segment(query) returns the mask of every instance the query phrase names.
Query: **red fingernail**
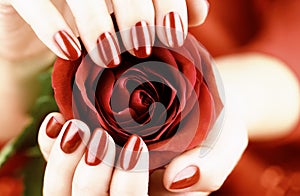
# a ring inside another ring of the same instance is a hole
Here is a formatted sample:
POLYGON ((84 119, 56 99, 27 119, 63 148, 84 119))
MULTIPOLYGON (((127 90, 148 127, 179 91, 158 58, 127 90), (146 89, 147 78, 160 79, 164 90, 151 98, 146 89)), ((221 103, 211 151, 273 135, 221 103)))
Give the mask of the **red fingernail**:
POLYGON ((107 151, 108 147, 108 137, 106 132, 100 129, 96 129, 94 132, 89 144, 89 145, 85 154, 85 161, 87 165, 93 166, 97 165, 101 163, 107 151))
POLYGON ((61 50, 66 56, 70 60, 75 60, 79 58, 81 54, 81 52, 80 48, 76 43, 74 40, 66 31, 62 30, 60 31, 58 31, 54 36, 54 40, 61 50))
POLYGON ((78 147, 81 143, 84 132, 77 127, 73 122, 70 122, 67 127, 64 133, 60 144, 62 151, 68 154, 74 152, 78 147))
POLYGON ((183 45, 184 41, 184 33, 183 24, 181 18, 179 14, 175 12, 169 12, 164 18, 163 24, 164 24, 165 33, 169 47, 179 47, 183 45))
POLYGON ((102 34, 101 34, 98 39, 97 42, 97 46, 99 55, 107 67, 114 67, 120 64, 121 60, 120 56, 120 52, 119 48, 115 39, 110 32, 106 32, 102 34))
POLYGON ((134 168, 141 154, 143 148, 141 139, 139 136, 135 135, 131 135, 130 137, 124 146, 120 154, 120 165, 123 170, 130 170, 134 168))
POLYGON ((182 189, 187 188, 193 185, 199 181, 200 176, 200 172, 198 167, 196 166, 190 166, 188 167, 187 167, 177 174, 170 187, 170 189, 182 189))
POLYGON ((149 27, 146 21, 141 21, 137 23, 136 23, 134 27, 132 27, 131 31, 131 35, 133 47, 134 54, 138 57, 141 58, 145 58, 149 56, 151 54, 152 50, 152 41, 149 27))
POLYGON ((57 120, 53 115, 48 122, 46 128, 46 133, 48 137, 52 138, 56 138, 58 136, 63 125, 59 122, 57 120))

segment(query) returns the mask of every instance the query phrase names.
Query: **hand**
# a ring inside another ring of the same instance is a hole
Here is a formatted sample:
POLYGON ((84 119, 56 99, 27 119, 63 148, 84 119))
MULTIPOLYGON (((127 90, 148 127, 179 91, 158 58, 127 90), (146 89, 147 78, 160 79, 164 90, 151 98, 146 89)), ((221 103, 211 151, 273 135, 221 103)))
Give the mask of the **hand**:
POLYGON ((135 195, 140 196, 147 195, 148 185, 148 170, 149 158, 146 144, 139 137, 135 136, 131 136, 120 154, 120 158, 116 158, 118 166, 114 168, 115 156, 115 145, 111 137, 103 129, 96 129, 91 137, 90 131, 87 125, 78 120, 72 120, 65 122, 62 116, 58 113, 48 114, 41 126, 39 134, 39 143, 45 159, 48 161, 45 173, 43 191, 44 195, 92 195, 135 195), (132 152, 133 145, 136 151, 132 152))
MULTIPOLYGON (((172 46, 181 45, 187 32, 188 25, 197 25, 203 22, 208 12, 208 4, 206 0, 179 0, 175 2, 171 0, 159 1, 161 0, 130 1, 118 0, 106 1, 102 0, 98 1, 91 0, 87 1, 42 1, 2 0, 0 3, 1 26, 5 27, 0 31, 0 37, 2 45, 9 45, 12 49, 25 50, 17 47, 23 46, 29 49, 22 53, 30 53, 30 50, 39 51, 44 50, 43 46, 36 40, 25 21, 27 22, 40 40, 59 57, 66 59, 75 60, 81 55, 81 46, 77 36, 79 35, 88 52, 90 53, 97 48, 96 54, 92 56, 93 60, 98 64, 103 66, 107 65, 116 66, 120 61, 118 54, 119 52, 119 44, 116 39, 115 31, 110 14, 113 10, 114 12, 125 48, 133 54, 140 57, 144 57, 150 54, 155 35, 155 28, 150 28, 157 24, 157 30, 162 26, 168 26, 174 15, 175 19, 174 27, 179 31, 184 31, 182 35, 175 35, 169 32, 157 31, 158 38, 165 44, 172 46), (143 32, 133 27, 136 25, 142 25, 143 32), (145 34, 143 36, 134 36, 136 32, 145 34), (100 48, 109 46, 110 51, 100 48), (125 31, 132 28, 131 33, 125 31), (165 16, 169 16, 165 19, 166 24, 164 25, 164 20, 165 16), (171 12, 177 13, 175 15, 167 13, 171 12), (25 20, 23 21, 19 16, 19 15, 25 20), (34 45, 38 45, 37 49, 34 45)), ((1 52, 8 56, 11 51, 5 51, 3 47, 1 52)))
POLYGON ((241 120, 237 114, 238 111, 233 111, 233 107, 228 100, 225 110, 225 118, 223 126, 219 136, 215 139, 216 135, 204 142, 200 146, 186 152, 172 160, 170 164, 163 170, 156 170, 151 176, 149 190, 150 195, 206 195, 220 188, 239 160, 246 147, 248 142, 247 135, 247 131, 242 120, 241 120))
MULTIPOLYGON (((122 192, 122 196, 125 193, 140 195, 147 194, 148 191, 150 195, 183 195, 199 193, 203 194, 207 194, 219 188, 230 173, 239 159, 247 144, 247 137, 245 129, 236 116, 229 112, 225 121, 223 129, 215 143, 204 143, 200 146, 184 153, 176 158, 164 169, 158 170, 153 172, 150 177, 150 185, 148 190, 149 175, 147 170, 141 170, 147 172, 139 172, 125 171, 117 167, 114 171, 112 167, 115 157, 114 143, 110 137, 106 155, 103 161, 97 166, 88 166, 84 160, 84 153, 85 145, 89 139, 89 131, 86 125, 83 126, 87 131, 80 146, 72 154, 67 154, 62 151, 60 145, 62 135, 70 121, 66 122, 60 113, 52 113, 47 116, 41 126, 38 138, 41 150, 46 160, 48 160, 44 183, 44 193, 69 194, 73 191, 73 194, 79 194, 86 190, 85 194, 98 194, 103 193, 107 194, 110 189, 110 194, 122 192), (178 181, 179 174, 186 167, 189 175, 196 171, 196 175, 185 183, 176 183, 171 185, 174 180, 178 181), (50 138, 47 134, 50 130, 55 133, 50 138), (124 181, 129 184, 123 186, 124 181), (65 186, 60 187, 61 183, 65 186), (56 134, 59 134, 56 140, 56 134), (115 186, 114 182, 119 186, 115 186), (99 184, 103 184, 100 188, 99 184), (108 182, 113 179, 111 183, 108 182)), ((145 168, 148 168, 143 160, 147 159, 147 151, 144 143, 143 154, 144 158, 140 157, 137 162, 145 168)), ((92 136, 91 141, 97 140, 97 136, 92 136)), ((74 121, 78 124, 84 124, 79 121, 74 121)), ((104 132, 98 129, 98 132, 104 132)))

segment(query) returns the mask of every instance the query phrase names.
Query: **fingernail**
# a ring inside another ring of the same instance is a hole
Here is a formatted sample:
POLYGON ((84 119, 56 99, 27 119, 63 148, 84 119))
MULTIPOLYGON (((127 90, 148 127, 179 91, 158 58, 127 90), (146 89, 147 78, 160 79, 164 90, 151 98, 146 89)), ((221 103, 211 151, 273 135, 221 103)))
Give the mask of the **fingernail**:
POLYGON ((59 122, 57 120, 53 115, 48 122, 46 128, 46 132, 47 136, 54 139, 55 138, 58 136, 61 130, 63 125, 59 122))
POLYGON ((58 31, 54 36, 54 40, 66 57, 70 59, 68 60, 75 60, 79 58, 81 54, 81 52, 80 48, 76 43, 75 41, 66 31, 62 30, 60 31, 58 31))
POLYGON ((200 176, 200 172, 198 167, 196 166, 188 166, 176 175, 175 178, 172 183, 170 187, 170 189, 182 189, 187 188, 193 185, 197 182, 199 181, 200 176))
POLYGON ((149 56, 151 54, 152 50, 152 41, 149 27, 146 21, 141 21, 137 23, 136 23, 134 27, 132 27, 131 31, 131 35, 133 47, 134 55, 140 58, 145 58, 149 56))
POLYGON ((67 127, 64 133, 60 144, 62 151, 68 154, 74 152, 78 147, 81 143, 84 132, 77 127, 73 122, 70 122, 67 126, 67 127))
POLYGON ((108 137, 106 132, 100 129, 96 129, 93 134, 92 139, 91 139, 88 147, 85 154, 85 161, 87 165, 93 166, 97 165, 101 163, 107 151, 108 147, 108 137))
POLYGON ((179 47, 183 45, 184 41, 184 33, 183 24, 181 18, 179 14, 175 12, 169 12, 164 18, 163 24, 164 24, 165 33, 169 47, 179 47))
POLYGON ((120 154, 120 165, 123 170, 130 170, 134 168, 141 154, 143 148, 141 138, 136 135, 131 135, 130 137, 124 146, 120 154))
POLYGON ((120 64, 121 60, 120 56, 120 52, 119 48, 115 39, 110 32, 106 32, 102 34, 101 34, 98 39, 97 42, 97 46, 99 55, 107 67, 114 67, 120 64))

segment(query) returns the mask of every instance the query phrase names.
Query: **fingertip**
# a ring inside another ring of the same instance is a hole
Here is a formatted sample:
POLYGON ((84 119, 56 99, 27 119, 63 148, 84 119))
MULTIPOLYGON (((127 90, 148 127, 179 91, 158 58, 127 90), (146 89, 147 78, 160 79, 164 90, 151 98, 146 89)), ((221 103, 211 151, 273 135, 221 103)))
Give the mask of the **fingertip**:
POLYGON ((62 130, 58 137, 59 145, 60 147, 58 151, 66 155, 72 155, 73 157, 72 153, 78 151, 81 153, 83 149, 85 149, 89 141, 91 133, 89 128, 87 124, 80 120, 74 119, 67 121, 63 126, 62 130), (80 149, 80 150, 77 149, 81 148, 80 149))
POLYGON ((184 25, 182 19, 182 18, 179 13, 175 12, 172 11, 165 15, 164 20, 163 18, 164 31, 166 37, 167 45, 171 47, 179 47, 183 45, 185 37, 184 32, 184 25))
POLYGON ((114 163, 115 151, 115 144, 112 138, 105 130, 101 128, 96 128, 98 129, 95 129, 92 135, 85 153, 85 164, 89 165, 90 166, 94 166, 98 165, 102 163, 109 165, 107 166, 113 167, 114 163))
POLYGON ((53 144, 55 141, 55 140, 59 134, 65 122, 65 120, 62 114, 57 112, 52 112, 47 115, 43 121, 40 127, 38 135, 38 143, 41 151, 45 159, 48 160, 49 155, 51 151, 53 144))
POLYGON ((131 135, 121 152, 119 158, 111 183, 111 187, 110 191, 111 195, 148 195, 149 175, 149 155, 147 147, 143 141, 140 137, 136 135, 131 135))
POLYGON ((172 160, 168 166, 166 168, 164 173, 163 180, 164 187, 168 190, 172 192, 198 191, 198 185, 200 181, 201 175, 201 169, 199 164, 200 160, 198 156, 199 149, 195 148, 186 152, 172 160))
POLYGON ((86 50, 94 63, 99 66, 105 68, 110 68, 118 66, 120 63, 120 49, 118 40, 116 35, 112 18, 109 11, 109 7, 111 6, 111 2, 102 0, 94 1, 95 0, 83 2, 84 1, 67 1, 70 8, 76 21, 76 23, 82 42, 84 45, 86 50), (90 12, 86 12, 87 9, 90 12))
POLYGON ((96 64, 102 67, 109 68, 113 68, 118 66, 121 62, 121 54, 117 36, 110 32, 104 32, 98 37, 97 42, 97 46, 96 48, 97 54, 93 55, 92 59, 94 55, 94 60, 96 64))
POLYGON ((61 124, 64 124, 65 122, 64 116, 61 113, 57 112, 52 112, 48 114, 47 114, 42 123, 40 127, 40 131, 44 130, 45 132, 46 130, 47 124, 50 120, 51 118, 55 118, 56 121, 61 124))
POLYGON ((135 3, 131 3, 130 1, 126 0, 113 0, 114 8, 116 19, 118 26, 122 39, 123 44, 127 51, 134 56, 141 58, 145 58, 150 56, 154 42, 155 38, 155 28, 153 28, 155 23, 155 14, 152 0, 139 1, 135 1, 135 3), (130 4, 130 6, 127 5, 130 4))
POLYGON ((106 131, 101 128, 96 128, 92 135, 88 146, 76 169, 73 179, 72 192, 77 195, 108 195, 109 191, 111 178, 114 166, 115 154, 115 144, 113 140, 106 131))
MULTIPOLYGON (((155 40, 155 29, 154 22, 148 19, 142 19, 138 21, 137 21, 130 26, 128 25, 127 29, 123 28, 119 32, 121 36, 124 48, 126 50, 133 56, 137 57, 138 58, 146 58, 150 56, 152 52, 153 47, 155 40)), ((120 51, 123 52, 125 51, 120 51)))
POLYGON ((54 114, 48 117, 50 117, 48 123, 47 121, 46 130, 46 135, 50 138, 55 139, 59 134, 62 128, 65 121, 64 117, 59 113, 52 113, 54 114))
POLYGON ((173 179, 172 180, 171 184, 169 184, 168 189, 170 190, 177 191, 181 191, 181 190, 190 188, 199 181, 200 177, 200 169, 195 165, 189 165, 177 173, 173 179))
POLYGON ((197 26, 203 24, 208 14, 210 5, 208 1, 206 0, 187 0, 188 18, 189 21, 188 22, 190 27, 197 26))
POLYGON ((59 30, 53 35, 53 39, 56 45, 60 51, 60 54, 58 55, 62 56, 62 58, 73 61, 78 59, 81 55, 81 46, 79 40, 73 35, 65 30, 59 30), (63 54, 64 56, 61 55, 63 54))
POLYGON ((154 0, 154 4, 156 12, 156 32, 161 42, 165 45, 171 47, 178 47, 182 46, 187 35, 188 25, 187 7, 186 2, 181 0, 174 2, 175 1, 166 0, 164 1, 154 0))
POLYGON ((144 20, 137 22, 131 29, 131 33, 130 31, 131 36, 132 48, 132 52, 131 53, 135 56, 139 58, 144 58, 149 57, 152 51, 152 47, 154 38, 152 38, 153 36, 153 34, 149 25, 145 20, 144 20))
POLYGON ((149 170, 149 156, 148 149, 142 138, 134 134, 129 137, 129 138, 123 147, 120 153, 118 163, 118 168, 119 166, 121 170, 127 171, 140 172, 144 172, 149 170))

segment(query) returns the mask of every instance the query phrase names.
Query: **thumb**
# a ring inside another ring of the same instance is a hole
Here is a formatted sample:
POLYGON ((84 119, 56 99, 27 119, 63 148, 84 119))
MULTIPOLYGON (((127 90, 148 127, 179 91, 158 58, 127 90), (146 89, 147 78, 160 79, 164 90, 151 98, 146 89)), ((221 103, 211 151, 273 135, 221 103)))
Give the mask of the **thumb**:
POLYGON ((211 192, 219 189, 227 177, 229 175, 240 158, 247 145, 247 133, 246 129, 236 115, 227 113, 225 119, 223 128, 214 145, 208 146, 207 147, 203 145, 186 152, 174 159, 172 161, 167 167, 165 172, 163 181, 165 188, 172 192, 188 192, 192 191, 207 192, 211 192))

